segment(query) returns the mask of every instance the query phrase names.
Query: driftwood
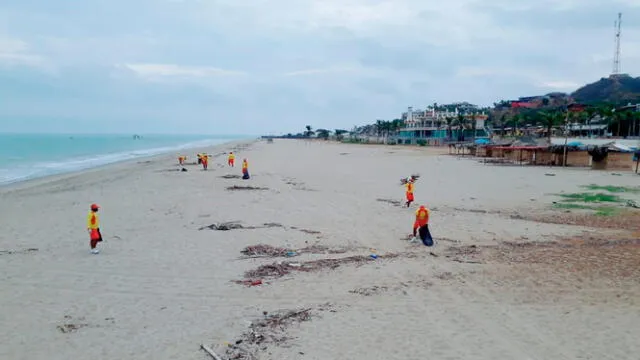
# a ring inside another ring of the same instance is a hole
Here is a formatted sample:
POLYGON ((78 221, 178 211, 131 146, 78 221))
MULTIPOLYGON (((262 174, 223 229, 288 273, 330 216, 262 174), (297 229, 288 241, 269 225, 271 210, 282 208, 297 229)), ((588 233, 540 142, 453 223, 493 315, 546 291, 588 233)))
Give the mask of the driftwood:
POLYGON ((202 349, 210 355, 213 359, 218 360, 222 360, 222 358, 216 354, 213 350, 203 344, 201 344, 201 349, 202 349))
POLYGON ((230 186, 225 189, 232 191, 243 190, 269 190, 268 188, 264 187, 245 186, 241 186, 235 185, 234 186, 230 186))
POLYGON ((230 222, 216 223, 199 228, 199 230, 203 230, 207 229, 212 230, 224 231, 240 229, 257 229, 264 228, 285 227, 281 224, 277 223, 265 223, 261 226, 244 226, 238 221, 232 221, 230 222))

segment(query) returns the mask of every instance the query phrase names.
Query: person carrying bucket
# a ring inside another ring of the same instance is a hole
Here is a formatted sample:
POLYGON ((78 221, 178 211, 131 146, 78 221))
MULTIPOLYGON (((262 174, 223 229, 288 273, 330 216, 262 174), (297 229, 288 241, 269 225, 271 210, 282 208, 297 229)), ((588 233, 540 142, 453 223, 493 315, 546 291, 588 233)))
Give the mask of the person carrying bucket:
POLYGON ((406 189, 406 206, 409 207, 414 200, 414 193, 413 195, 414 187, 414 181, 412 177, 408 178, 405 185, 406 189))
POLYGON ((415 219, 413 227, 413 237, 410 242, 417 242, 417 235, 421 239, 424 245, 429 247, 433 246, 433 240, 428 226, 430 213, 428 209, 422 204, 415 213, 415 219))
POLYGON ((87 218, 87 229, 89 233, 90 237, 90 252, 93 254, 98 254, 97 244, 103 241, 102 236, 100 232, 98 210, 101 208, 96 204, 92 204, 90 207, 90 211, 87 218))

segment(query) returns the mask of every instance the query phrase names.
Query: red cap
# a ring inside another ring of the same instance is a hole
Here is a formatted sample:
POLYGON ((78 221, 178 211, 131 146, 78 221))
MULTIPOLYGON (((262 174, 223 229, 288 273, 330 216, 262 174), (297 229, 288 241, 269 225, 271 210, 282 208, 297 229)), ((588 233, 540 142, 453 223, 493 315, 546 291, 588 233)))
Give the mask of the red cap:
POLYGON ((95 204, 91 204, 91 210, 96 210, 100 208, 99 205, 98 205, 94 203, 95 204))

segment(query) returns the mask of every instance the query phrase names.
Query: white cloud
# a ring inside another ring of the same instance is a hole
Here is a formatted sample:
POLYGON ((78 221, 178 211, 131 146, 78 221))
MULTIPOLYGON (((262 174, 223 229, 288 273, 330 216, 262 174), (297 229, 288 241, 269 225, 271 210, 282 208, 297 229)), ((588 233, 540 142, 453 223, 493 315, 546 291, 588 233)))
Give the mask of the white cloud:
POLYGON ((285 76, 299 76, 324 74, 341 73, 362 73, 367 71, 361 67, 352 66, 350 67, 333 67, 325 68, 307 69, 288 72, 283 75, 285 76))
POLYGON ((203 66, 184 66, 172 64, 140 63, 134 63, 132 64, 125 64, 117 66, 119 68, 124 68, 134 73, 140 77, 147 79, 153 79, 170 77, 173 78, 203 78, 225 76, 232 76, 245 75, 246 73, 238 71, 225 70, 219 68, 203 66))
POLYGON ((459 67, 456 76, 460 78, 487 77, 507 77, 522 80, 542 89, 547 89, 555 91, 565 91, 570 92, 575 90, 581 86, 579 82, 568 80, 540 80, 547 78, 542 70, 534 68, 482 67, 478 66, 459 67))
POLYGON ((579 88, 581 84, 571 81, 566 81, 559 80, 555 81, 542 81, 537 83, 537 86, 541 88, 557 90, 558 91, 573 91, 579 88))
POLYGON ((0 65, 13 66, 26 66, 44 69, 49 67, 44 58, 29 51, 29 46, 26 42, 19 39, 8 37, 4 37, 0 36, 0 65))

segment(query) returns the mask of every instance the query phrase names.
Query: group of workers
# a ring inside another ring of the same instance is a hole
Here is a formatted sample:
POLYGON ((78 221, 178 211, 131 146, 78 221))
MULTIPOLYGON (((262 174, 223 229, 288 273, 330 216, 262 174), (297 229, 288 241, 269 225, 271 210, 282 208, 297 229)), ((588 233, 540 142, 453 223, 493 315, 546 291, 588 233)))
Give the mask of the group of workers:
MULTIPOLYGON (((419 238, 424 245, 430 247, 434 245, 433 239, 428 226, 430 214, 429 210, 422 204, 415 212, 415 220, 413 225, 411 242, 417 242, 419 238)), ((100 232, 98 212, 100 208, 97 204, 91 204, 87 220, 87 228, 90 238, 90 252, 97 255, 99 251, 97 248, 98 243, 102 242, 102 236, 100 232)), ((405 180, 403 178, 403 183, 405 187, 406 205, 408 209, 414 201, 414 190, 416 177, 410 177, 405 180)), ((210 155, 203 153, 197 154, 198 160, 198 164, 202 165, 204 170, 207 170, 210 155)), ((244 157, 242 164, 242 179, 249 179, 248 162, 244 157)), ((227 159, 228 166, 235 167, 235 154, 230 152, 227 159)), ((178 158, 180 166, 184 165, 187 157, 181 154, 178 158)))
MULTIPOLYGON (((197 164, 203 166, 203 170, 207 170, 208 166, 209 160, 212 156, 208 154, 204 153, 197 153, 197 164)), ((242 169, 243 179, 248 179, 250 178, 248 170, 248 162, 246 158, 244 158, 242 164, 242 169)), ((235 167, 235 155, 232 151, 228 155, 227 164, 231 167, 235 167)), ((178 158, 178 162, 180 166, 184 166, 187 160, 187 155, 180 155, 178 158)))
MULTIPOLYGON (((87 230, 89 234, 90 242, 90 253, 94 254, 98 254, 99 250, 97 247, 98 243, 103 241, 99 225, 99 219, 98 212, 100 208, 97 204, 92 204, 87 218, 87 230)), ((208 168, 209 159, 211 155, 204 153, 197 153, 198 164, 203 166, 203 170, 207 170, 208 168)), ((250 177, 248 169, 248 162, 246 158, 244 158, 242 164, 242 179, 249 179, 250 177)), ((235 153, 230 152, 227 160, 228 166, 235 167, 235 153)), ((187 155, 180 155, 178 158, 178 162, 180 166, 184 166, 187 160, 187 155)))

